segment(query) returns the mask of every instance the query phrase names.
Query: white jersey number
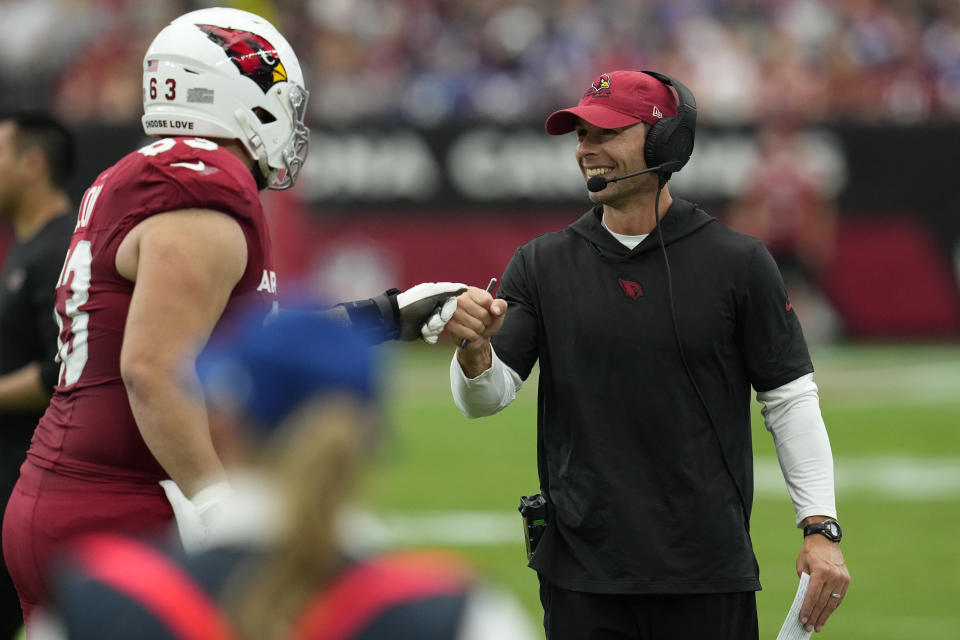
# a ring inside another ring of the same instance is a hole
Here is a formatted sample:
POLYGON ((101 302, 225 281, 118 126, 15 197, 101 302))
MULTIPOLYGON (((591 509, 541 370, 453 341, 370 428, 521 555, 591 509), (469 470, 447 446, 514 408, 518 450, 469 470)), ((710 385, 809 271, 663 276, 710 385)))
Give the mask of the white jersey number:
POLYGON ((90 241, 83 240, 77 243, 68 254, 57 285, 58 288, 69 284, 71 295, 66 301, 64 310, 57 309, 55 315, 59 330, 57 359, 60 363, 59 381, 61 385, 70 386, 78 381, 88 359, 88 331, 89 315, 80 308, 88 301, 91 276, 92 253, 90 241), (65 321, 69 321, 69 337, 64 341, 63 328, 65 321))
MULTIPOLYGON (((56 287, 69 286, 70 296, 65 302, 64 309, 55 308, 55 317, 59 328, 57 361, 61 363, 59 381, 62 386, 70 386, 78 381, 88 360, 88 342, 89 314, 80 308, 89 301, 93 252, 89 240, 80 240, 68 253, 56 287), (69 331, 64 336, 64 327, 69 322, 69 331)), ((103 188, 102 184, 93 186, 84 194, 78 217, 77 229, 88 226, 93 215, 96 202, 103 188)), ((139 153, 148 157, 155 156, 170 150, 176 145, 177 140, 172 138, 163 138, 140 149, 139 153)), ((213 151, 219 147, 216 143, 202 138, 181 140, 188 146, 196 149, 213 151)), ((174 167, 187 163, 174 163, 174 167)))

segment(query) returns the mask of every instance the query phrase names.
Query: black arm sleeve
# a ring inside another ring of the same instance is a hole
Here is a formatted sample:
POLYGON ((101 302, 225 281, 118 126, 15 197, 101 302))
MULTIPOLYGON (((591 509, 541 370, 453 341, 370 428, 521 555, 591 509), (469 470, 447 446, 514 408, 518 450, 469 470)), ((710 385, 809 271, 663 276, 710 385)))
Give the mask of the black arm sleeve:
POLYGON ((372 343, 376 344, 389 340, 397 339, 400 335, 401 326, 400 321, 400 314, 397 297, 401 290, 393 288, 380 295, 373 298, 342 303, 338 305, 344 308, 350 320, 351 326, 372 343))

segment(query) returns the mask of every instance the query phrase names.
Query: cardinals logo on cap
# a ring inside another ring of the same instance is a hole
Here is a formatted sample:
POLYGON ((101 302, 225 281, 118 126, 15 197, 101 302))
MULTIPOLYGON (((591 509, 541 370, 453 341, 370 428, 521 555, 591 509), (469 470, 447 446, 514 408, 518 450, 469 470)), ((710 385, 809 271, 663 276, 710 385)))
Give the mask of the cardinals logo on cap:
POLYGON ((287 81, 287 73, 277 55, 276 48, 261 36, 250 32, 219 27, 214 25, 198 24, 197 27, 203 31, 211 41, 222 47, 241 74, 251 79, 266 93, 275 83, 287 81))
POLYGON ((599 91, 603 89, 609 89, 610 85, 610 77, 606 74, 602 74, 591 86, 595 91, 599 91))
POLYGON ((583 97, 606 97, 610 95, 610 78, 608 74, 602 74, 597 79, 586 91, 583 95, 583 97))

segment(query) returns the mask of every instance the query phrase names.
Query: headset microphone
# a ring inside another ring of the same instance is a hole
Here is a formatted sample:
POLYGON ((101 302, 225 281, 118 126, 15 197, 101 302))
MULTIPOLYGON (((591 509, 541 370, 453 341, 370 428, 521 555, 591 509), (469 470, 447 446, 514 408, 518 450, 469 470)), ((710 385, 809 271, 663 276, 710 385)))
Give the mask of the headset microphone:
POLYGON ((683 163, 675 161, 669 161, 657 166, 631 173, 611 179, 607 179, 602 176, 594 176, 588 179, 586 184, 587 188, 590 192, 598 192, 604 189, 608 184, 643 174, 653 172, 671 173, 679 169, 683 163))

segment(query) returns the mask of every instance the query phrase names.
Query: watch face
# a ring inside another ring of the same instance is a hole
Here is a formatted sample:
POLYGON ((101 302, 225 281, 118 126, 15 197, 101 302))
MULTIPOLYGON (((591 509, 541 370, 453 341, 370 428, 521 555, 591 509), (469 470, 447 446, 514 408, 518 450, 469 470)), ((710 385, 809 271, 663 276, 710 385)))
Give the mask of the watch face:
POLYGON ((839 542, 842 535, 841 529, 838 523, 832 520, 826 520, 820 523, 812 525, 805 529, 805 535, 809 535, 813 533, 820 533, 829 539, 835 542, 839 542))

